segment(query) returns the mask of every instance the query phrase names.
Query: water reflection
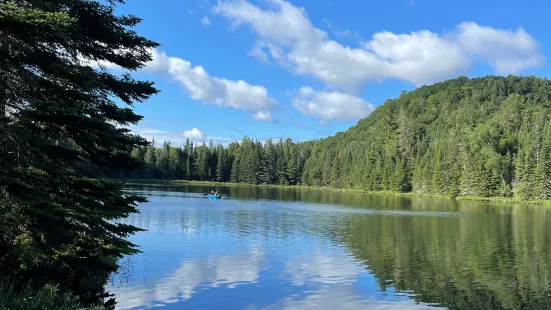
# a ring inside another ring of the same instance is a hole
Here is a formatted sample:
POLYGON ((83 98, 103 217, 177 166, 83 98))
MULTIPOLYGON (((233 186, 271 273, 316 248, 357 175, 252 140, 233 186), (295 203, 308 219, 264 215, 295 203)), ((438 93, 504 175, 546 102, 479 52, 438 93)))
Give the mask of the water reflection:
MULTIPOLYGON (((263 256, 261 250, 253 247, 238 255, 232 256, 221 256, 213 255, 193 258, 182 261, 174 270, 170 270, 160 278, 156 279, 150 283, 138 284, 122 287, 117 290, 119 304, 116 308, 125 309, 140 307, 149 307, 180 302, 184 302, 203 289, 222 287, 230 290, 240 284, 253 283, 258 279, 258 274, 263 256)), ((158 264, 166 263, 159 260, 158 264)))
POLYGON ((161 306, 168 308, 222 309, 425 309, 439 307, 454 309, 547 309, 551 307, 550 237, 548 209, 540 207, 533 208, 504 205, 498 206, 476 203, 345 194, 332 192, 247 188, 217 188, 219 192, 228 193, 233 199, 221 200, 196 199, 209 188, 199 187, 149 187, 141 185, 133 189, 167 194, 150 196, 150 202, 141 206, 141 213, 130 216, 126 222, 149 230, 132 237, 132 241, 140 245, 145 254, 135 255, 131 281, 115 289, 119 309, 134 309, 161 306), (182 192, 195 193, 196 197, 190 197, 182 192), (310 203, 297 202, 298 197, 310 203))
POLYGON ((423 302, 437 302, 452 309, 551 309, 549 260, 551 256, 551 242, 548 228, 551 223, 545 209, 537 208, 541 213, 526 209, 516 208, 511 216, 499 216, 481 213, 476 216, 454 218, 400 217, 387 217, 377 220, 370 220, 355 217, 346 226, 337 229, 346 231, 343 238, 339 238, 352 252, 355 258, 364 262, 378 278, 379 287, 384 290, 391 285, 393 289, 414 291, 413 299, 423 302))

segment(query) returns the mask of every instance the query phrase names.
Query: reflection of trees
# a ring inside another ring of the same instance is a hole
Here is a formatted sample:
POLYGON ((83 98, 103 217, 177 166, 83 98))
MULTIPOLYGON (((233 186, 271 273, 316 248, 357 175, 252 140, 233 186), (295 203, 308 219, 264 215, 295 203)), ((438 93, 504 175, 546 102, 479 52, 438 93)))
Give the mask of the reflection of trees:
POLYGON ((412 292, 414 299, 422 302, 435 303, 454 309, 550 309, 551 299, 548 295, 551 284, 549 262, 551 258, 550 235, 545 233, 550 219, 544 215, 545 211, 527 214, 521 208, 512 215, 500 215, 475 214, 461 217, 389 216, 358 216, 349 221, 340 233, 355 257, 365 262, 378 278, 379 285, 383 290, 390 284, 397 290, 412 292))
MULTIPOLYGON (((239 210, 231 209, 224 211, 203 209, 192 211, 188 208, 163 209, 163 213, 155 215, 155 221, 179 221, 183 232, 191 232, 198 227, 205 230, 233 232, 241 236, 250 235, 282 239, 298 236, 321 236, 346 245, 355 257, 369 267, 377 277, 381 290, 391 286, 397 290, 409 292, 416 301, 438 304, 453 309, 551 309, 551 261, 551 236, 546 228, 551 226, 548 208, 540 207, 522 207, 506 205, 492 205, 474 202, 353 194, 311 189, 285 189, 250 187, 215 187, 218 191, 239 199, 260 199, 335 204, 395 211, 432 211, 424 214, 414 212, 412 216, 382 213, 358 214, 347 212, 315 212, 316 208, 289 208, 284 212, 272 212, 269 208, 277 208, 281 205, 256 201, 251 208, 245 207, 246 202, 240 202, 239 210), (437 214, 441 211, 454 212, 466 212, 459 214, 437 214), (210 212, 207 216, 196 212, 210 212)), ((149 229, 162 226, 155 222, 150 228, 149 210, 142 210, 142 214, 128 219, 132 224, 149 229)), ((207 192, 210 187, 178 186, 169 190, 184 192, 207 192)))
MULTIPOLYGON (((342 205, 357 207, 367 207, 371 209, 427 211, 442 212, 440 211, 453 212, 463 211, 502 214, 510 214, 517 206, 510 204, 495 204, 473 201, 458 201, 446 199, 434 199, 385 195, 370 195, 359 192, 341 192, 331 189, 287 187, 228 186, 218 185, 207 186, 203 185, 192 185, 184 184, 180 185, 142 184, 133 184, 129 186, 134 190, 152 191, 159 195, 181 197, 183 193, 196 193, 198 197, 214 188, 220 193, 227 195, 232 199, 251 200, 271 200, 293 202, 301 202, 325 204, 342 205)), ((525 212, 534 212, 534 208, 523 208, 525 212)))
POLYGON ((420 208, 426 210, 440 211, 445 209, 456 211, 456 203, 450 200, 440 200, 414 199, 397 196, 373 195, 367 195, 363 193, 353 192, 340 192, 333 190, 328 190, 312 188, 297 188, 289 187, 285 188, 267 187, 245 186, 225 186, 215 185, 211 186, 197 185, 164 185, 132 184, 130 188, 138 190, 154 191, 156 195, 161 191, 169 191, 162 194, 167 195, 181 193, 206 193, 213 189, 234 199, 253 200, 269 200, 316 203, 325 204, 333 204, 390 209, 388 208, 407 210, 420 208), (427 205, 426 201, 431 201, 427 205))

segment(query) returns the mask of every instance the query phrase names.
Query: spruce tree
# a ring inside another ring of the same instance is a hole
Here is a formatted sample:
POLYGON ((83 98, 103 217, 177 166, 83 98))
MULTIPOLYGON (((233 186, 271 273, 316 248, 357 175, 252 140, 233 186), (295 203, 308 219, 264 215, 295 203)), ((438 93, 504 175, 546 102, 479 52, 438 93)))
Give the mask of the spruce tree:
POLYGON ((122 184, 101 179, 107 174, 137 168, 140 163, 129 154, 133 148, 147 145, 147 141, 130 133, 124 126, 138 123, 142 118, 129 108, 136 102, 144 101, 157 92, 151 82, 134 80, 129 73, 117 76, 101 68, 94 68, 82 59, 113 63, 129 71, 137 70, 152 59, 150 51, 159 44, 138 35, 131 29, 141 21, 135 16, 114 16, 114 7, 123 1, 112 0, 107 2, 77 0, 67 1, 17 0, 0 2, 0 274, 18 289, 30 286, 38 289, 48 283, 56 284, 61 292, 73 293, 86 305, 97 304, 114 305, 103 286, 110 273, 117 271, 117 260, 124 255, 136 253, 138 249, 125 238, 140 229, 115 221, 137 211, 136 204, 146 199, 122 193, 122 184), (113 98, 130 107, 118 107, 113 98))
POLYGON ((225 163, 225 157, 224 150, 220 148, 218 148, 217 152, 218 152, 216 168, 216 181, 221 182, 225 181, 225 173, 224 169, 225 163))
POLYGON ((157 165, 157 158, 155 148, 152 146, 147 146, 144 158, 145 164, 145 175, 144 173, 145 178, 152 179, 156 177, 157 165))
MULTIPOLYGON (((132 157, 143 164, 144 164, 145 160, 145 151, 143 147, 137 147, 135 148, 134 148, 131 154, 132 157)), ((141 170, 134 171, 129 173, 130 177, 135 178, 142 178, 144 173, 143 169, 139 169, 141 170)))
POLYGON ((159 173, 159 177, 163 179, 165 179, 169 178, 170 172, 170 157, 169 159, 170 153, 170 143, 164 142, 161 148, 157 149, 156 150, 156 166, 159 173))
POLYGON ((240 182, 238 170, 239 168, 239 161, 238 157, 235 157, 232 163, 230 179, 230 182, 235 183, 236 183, 240 182))

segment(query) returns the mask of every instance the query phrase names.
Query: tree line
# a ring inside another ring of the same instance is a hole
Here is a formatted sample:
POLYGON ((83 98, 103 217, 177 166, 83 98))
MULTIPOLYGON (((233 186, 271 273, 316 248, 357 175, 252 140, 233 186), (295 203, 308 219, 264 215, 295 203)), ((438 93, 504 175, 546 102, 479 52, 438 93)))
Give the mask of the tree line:
POLYGON ((510 76, 506 77, 488 76, 474 79, 463 77, 419 88, 409 92, 403 91, 398 98, 388 100, 371 114, 346 131, 324 139, 297 143, 289 139, 262 143, 246 137, 240 143, 234 142, 225 147, 211 143, 198 145, 187 142, 183 148, 172 146, 167 141, 159 148, 150 146, 133 149, 132 156, 145 163, 145 169, 124 176, 136 178, 176 179, 264 184, 320 186, 363 189, 367 191, 411 192, 450 196, 510 197, 526 200, 551 198, 551 82, 544 78, 510 76))
POLYGON ((188 139, 183 147, 173 146, 168 142, 164 142, 161 147, 154 147, 154 141, 148 146, 135 148, 132 152, 133 157, 144 163, 143 168, 120 176, 130 178, 159 179, 171 179, 259 184, 295 185, 301 184, 301 178, 305 163, 309 156, 311 149, 311 143, 295 143, 290 139, 274 141, 270 139, 263 143, 251 139, 245 135, 241 142, 232 142, 226 148, 220 144, 216 145, 211 141, 208 145, 204 142, 200 144, 195 144, 188 139))

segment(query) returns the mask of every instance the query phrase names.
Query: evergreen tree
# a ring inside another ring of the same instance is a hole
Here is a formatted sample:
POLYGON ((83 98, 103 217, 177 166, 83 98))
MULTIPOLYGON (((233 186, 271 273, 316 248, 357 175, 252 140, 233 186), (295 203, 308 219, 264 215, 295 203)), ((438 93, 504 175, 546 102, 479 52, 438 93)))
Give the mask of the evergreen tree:
POLYGON ((101 68, 93 68, 81 59, 110 62, 130 71, 139 69, 152 59, 150 50, 158 44, 136 34, 131 28, 141 21, 135 16, 114 16, 114 5, 123 1, 102 2, 78 0, 62 1, 15 0, 0 2, 1 55, 0 60, 0 207, 0 273, 16 289, 29 285, 37 289, 48 283, 55 283, 62 293, 73 293, 86 305, 105 303, 111 307, 112 302, 104 288, 108 275, 117 269, 117 259, 126 254, 136 253, 137 248, 125 238, 140 229, 133 226, 114 223, 115 219, 127 216, 136 211, 135 204, 145 199, 124 194, 120 184, 98 178, 139 167, 139 161, 130 154, 133 148, 147 145, 147 141, 130 133, 129 129, 118 127, 135 124, 142 119, 129 108, 119 107, 112 99, 116 97, 124 104, 131 106, 135 102, 145 100, 157 92, 152 83, 135 80, 128 74, 116 76, 101 68))
POLYGON ((186 165, 185 164, 186 170, 186 179, 189 180, 194 180, 196 177, 195 164, 195 153, 194 155, 195 150, 193 146, 193 143, 191 143, 187 154, 186 165))
MULTIPOLYGON (((142 165, 145 165, 145 154, 144 147, 137 147, 135 148, 134 148, 131 154, 131 156, 137 160, 137 161, 142 163, 142 165)), ((142 169, 137 169, 134 171, 132 171, 127 174, 132 178, 142 178, 144 174, 144 170, 142 169)))
POLYGON ((277 156, 275 147, 272 139, 268 139, 265 146, 265 149, 262 154, 263 156, 263 161, 261 165, 264 166, 264 171, 267 184, 276 184, 276 170, 277 156))
POLYGON ((153 146, 149 146, 146 148, 146 152, 144 156, 145 165, 145 170, 144 177, 148 179, 156 178, 157 176, 157 158, 155 149, 153 146))
POLYGON ((276 167, 276 178, 279 185, 287 185, 289 184, 287 176, 287 162, 284 151, 282 138, 280 139, 277 144, 276 149, 277 160, 276 167))
POLYGON ((158 177, 165 179, 171 178, 170 155, 170 147, 171 149, 170 143, 166 142, 164 142, 161 148, 157 149, 156 150, 156 170, 159 174, 158 177))
POLYGON ((230 182, 235 183, 241 182, 240 181, 239 174, 238 170, 240 165, 239 166, 239 161, 238 157, 235 157, 232 163, 231 173, 230 182))
POLYGON ((208 180, 209 173, 208 160, 208 151, 205 144, 204 144, 196 148, 195 149, 195 162, 194 166, 196 167, 195 174, 196 179, 202 181, 208 180))
POLYGON ((299 175, 298 174, 298 169, 297 154, 296 149, 292 143, 292 139, 287 139, 285 143, 287 151, 287 177, 290 185, 295 185, 297 184, 299 175))
POLYGON ((270 165, 268 157, 268 156, 266 152, 267 151, 260 148, 259 155, 260 153, 259 174, 258 180, 260 184, 271 184, 270 178, 270 165))
POLYGON ((216 181, 221 182, 226 181, 225 174, 225 160, 226 160, 224 151, 221 147, 218 151, 217 161, 216 170, 216 181))

